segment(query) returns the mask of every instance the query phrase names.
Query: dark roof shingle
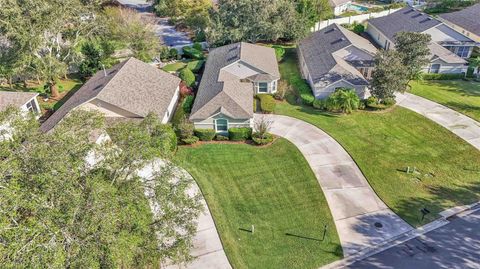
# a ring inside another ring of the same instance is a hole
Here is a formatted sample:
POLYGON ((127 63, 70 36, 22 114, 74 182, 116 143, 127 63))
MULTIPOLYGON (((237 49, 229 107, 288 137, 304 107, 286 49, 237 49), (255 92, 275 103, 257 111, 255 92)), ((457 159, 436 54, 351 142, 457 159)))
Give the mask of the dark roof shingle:
POLYGON ((461 27, 477 35, 480 35, 480 24, 479 20, 480 12, 480 3, 479 3, 459 11, 438 15, 443 19, 461 27))
POLYGON ((428 15, 417 10, 411 7, 406 7, 391 14, 383 17, 375 18, 369 20, 368 24, 373 26, 386 36, 392 41, 394 41, 394 37, 396 33, 401 32, 423 32, 442 23, 428 15))

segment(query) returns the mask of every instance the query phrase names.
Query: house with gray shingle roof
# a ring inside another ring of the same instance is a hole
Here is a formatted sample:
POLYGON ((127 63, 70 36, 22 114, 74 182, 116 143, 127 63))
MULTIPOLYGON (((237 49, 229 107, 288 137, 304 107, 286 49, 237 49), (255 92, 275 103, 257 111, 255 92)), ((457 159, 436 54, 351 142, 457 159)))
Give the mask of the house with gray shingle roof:
POLYGON ((3 111, 9 107, 14 107, 19 109, 25 112, 31 112, 36 114, 40 114, 40 108, 37 99, 38 93, 34 92, 20 92, 0 91, 0 111, 3 111))
POLYGON ((311 87, 315 98, 319 99, 326 98, 338 88, 354 88, 358 96, 363 99, 369 96, 368 87, 374 65, 374 57, 377 50, 369 41, 337 24, 332 25, 313 33, 308 37, 300 41, 298 47, 298 51, 299 63, 303 78, 307 80, 311 87))
POLYGON ((480 13, 480 3, 479 3, 459 11, 448 13, 438 15, 439 20, 440 20, 453 29, 463 34, 472 39, 478 43, 477 45, 480 44, 480 23, 479 19, 480 13))
POLYGON ((468 67, 465 59, 469 58, 475 45, 475 41, 468 37, 458 32, 436 19, 411 7, 406 7, 387 16, 371 19, 368 22, 367 30, 366 31, 377 44, 384 49, 394 49, 395 35, 400 32, 413 32, 429 34, 433 42, 429 46, 431 54, 431 62, 428 66, 424 67, 424 72, 435 73, 465 73, 468 67))
POLYGON ((115 120, 120 119, 142 119, 150 113, 153 113, 159 117, 163 123, 167 123, 172 116, 179 97, 179 89, 180 79, 177 77, 159 69, 152 65, 143 62, 134 58, 130 58, 106 70, 103 70, 98 72, 90 79, 77 91, 52 115, 41 125, 41 129, 45 132, 49 131, 53 128, 71 111, 75 109, 82 109, 98 111, 105 115, 107 119, 115 120))
POLYGON ((194 104, 191 111, 190 120, 194 123, 195 128, 214 129, 218 132, 224 132, 233 127, 253 127, 253 110, 254 94, 274 94, 277 90, 277 83, 280 78, 277 60, 274 49, 262 46, 241 42, 219 47, 210 51, 194 104))

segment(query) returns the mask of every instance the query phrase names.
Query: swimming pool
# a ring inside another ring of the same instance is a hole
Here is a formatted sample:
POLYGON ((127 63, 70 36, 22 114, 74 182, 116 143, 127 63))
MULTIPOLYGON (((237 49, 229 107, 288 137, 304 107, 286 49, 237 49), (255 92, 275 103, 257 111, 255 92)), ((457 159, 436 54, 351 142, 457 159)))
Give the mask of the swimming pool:
POLYGON ((367 7, 355 4, 349 4, 348 7, 349 10, 353 10, 363 12, 368 11, 368 8, 367 7))

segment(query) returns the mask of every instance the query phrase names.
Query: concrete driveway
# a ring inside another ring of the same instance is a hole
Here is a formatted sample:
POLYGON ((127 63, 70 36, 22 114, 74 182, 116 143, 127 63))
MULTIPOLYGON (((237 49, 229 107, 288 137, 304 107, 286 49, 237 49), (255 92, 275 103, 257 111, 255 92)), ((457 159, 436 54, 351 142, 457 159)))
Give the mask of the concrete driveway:
POLYGON ((325 195, 337 229, 345 256, 350 255, 369 247, 373 247, 387 240, 414 229, 390 210, 375 193, 358 167, 351 157, 338 142, 317 127, 297 119, 285 116, 275 115, 265 115, 255 114, 255 120, 263 117, 272 122, 271 133, 285 138, 292 142, 303 154, 313 171, 325 195))
MULTIPOLYGON (((185 266, 171 265, 164 267, 167 269, 196 269, 200 268, 223 269, 230 269, 232 268, 223 249, 223 246, 221 242, 214 222, 205 200, 203 198, 201 202, 204 206, 205 210, 200 215, 198 220, 197 233, 193 240, 193 247, 190 254, 195 258, 192 262, 185 266)), ((160 171, 165 165, 164 161, 160 160, 156 160, 139 171, 138 174, 143 180, 145 184, 153 184, 147 179, 150 179, 154 173, 154 171, 160 171)), ((148 199, 153 214, 155 215, 159 214, 160 207, 154 198, 153 188, 145 188, 145 194, 148 199)), ((191 175, 185 170, 179 168, 175 173, 191 178, 191 175)), ((198 185, 194 184, 193 188, 188 191, 193 194, 201 192, 198 185)))
POLYGON ((476 148, 480 150, 480 123, 462 114, 444 106, 416 95, 408 93, 401 94, 397 92, 396 96, 397 104, 420 114, 446 128, 476 148))

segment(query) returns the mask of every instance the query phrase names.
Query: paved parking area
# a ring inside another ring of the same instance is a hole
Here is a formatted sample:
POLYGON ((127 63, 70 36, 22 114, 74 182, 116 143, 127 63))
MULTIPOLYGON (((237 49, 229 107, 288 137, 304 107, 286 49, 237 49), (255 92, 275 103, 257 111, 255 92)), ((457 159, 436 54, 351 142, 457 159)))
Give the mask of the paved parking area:
POLYGON ((370 186, 354 161, 338 142, 317 127, 297 119, 285 116, 275 115, 264 115, 256 114, 255 118, 265 117, 272 122, 271 131, 275 135, 283 137, 295 144, 305 157, 316 176, 319 183, 325 195, 337 229, 345 256, 353 254, 368 247, 372 247, 413 229, 413 228, 390 210, 376 194, 370 186))

